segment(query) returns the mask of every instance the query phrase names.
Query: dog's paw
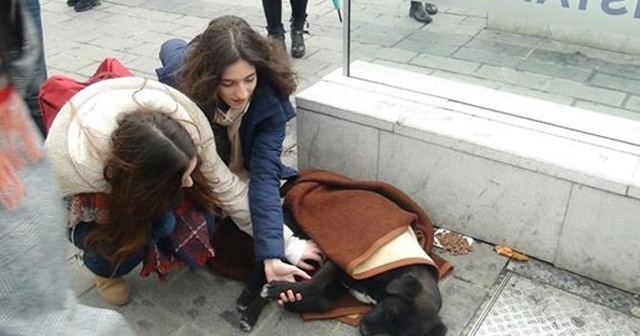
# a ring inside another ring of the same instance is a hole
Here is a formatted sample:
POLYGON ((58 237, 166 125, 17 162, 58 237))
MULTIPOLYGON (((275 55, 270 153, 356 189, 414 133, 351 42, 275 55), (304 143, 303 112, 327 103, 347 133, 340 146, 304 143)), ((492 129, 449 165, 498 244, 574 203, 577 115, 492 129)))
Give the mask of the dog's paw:
POLYGON ((245 332, 249 332, 253 329, 253 325, 250 322, 243 319, 240 324, 240 329, 245 332))
POLYGON ((260 296, 264 298, 273 300, 278 299, 280 294, 292 288, 295 283, 283 281, 273 281, 268 283, 263 286, 261 291, 260 296))

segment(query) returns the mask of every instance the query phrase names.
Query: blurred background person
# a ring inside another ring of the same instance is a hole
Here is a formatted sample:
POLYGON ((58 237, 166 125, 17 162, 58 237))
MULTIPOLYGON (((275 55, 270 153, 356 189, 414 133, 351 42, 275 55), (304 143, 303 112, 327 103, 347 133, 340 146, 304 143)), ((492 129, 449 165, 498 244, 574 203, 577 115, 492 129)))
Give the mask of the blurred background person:
POLYGON ((27 108, 14 86, 9 70, 16 62, 25 68, 33 68, 38 50, 33 50, 34 26, 24 2, 16 0, 0 0, 0 242, 2 249, 0 280, 0 335, 36 336, 43 335, 83 336, 88 335, 135 335, 120 313, 109 310, 94 308, 80 304, 72 291, 66 261, 68 243, 64 236, 65 213, 59 198, 60 193, 48 161, 42 154, 42 141, 28 115, 27 108))
POLYGON ((76 12, 80 12, 87 11, 101 4, 101 0, 67 0, 67 2, 66 2, 68 6, 73 7, 76 12))
POLYGON ((425 3, 418 1, 411 1, 409 13, 409 16, 415 20, 422 23, 427 24, 431 23, 432 19, 430 15, 435 15, 438 11, 437 5, 433 4, 425 2, 425 3))
MULTIPOLYGON (((294 59, 303 57, 306 51, 304 39, 305 26, 307 15, 307 8, 308 0, 290 0, 292 12, 290 22, 291 50, 291 55, 294 59)), ((282 0, 262 0, 263 9, 266 16, 268 36, 276 41, 278 45, 286 55, 285 32, 282 22, 282 0)))
MULTIPOLYGON (((43 32, 41 18, 41 13, 39 0, 27 0, 23 2, 24 12, 21 14, 29 17, 28 24, 28 29, 24 31, 25 35, 24 43, 22 47, 25 52, 19 55, 15 50, 6 50, 5 57, 5 65, 13 86, 24 99, 29 109, 32 118, 36 124, 42 135, 44 135, 44 127, 38 102, 38 94, 43 81, 47 78, 47 74, 43 43, 43 32)), ((6 6, 8 12, 3 12, 3 15, 9 15, 10 6, 14 3, 19 3, 12 0, 2 0, 2 6, 6 6)), ((24 18, 17 18, 23 20, 24 23, 24 18)))

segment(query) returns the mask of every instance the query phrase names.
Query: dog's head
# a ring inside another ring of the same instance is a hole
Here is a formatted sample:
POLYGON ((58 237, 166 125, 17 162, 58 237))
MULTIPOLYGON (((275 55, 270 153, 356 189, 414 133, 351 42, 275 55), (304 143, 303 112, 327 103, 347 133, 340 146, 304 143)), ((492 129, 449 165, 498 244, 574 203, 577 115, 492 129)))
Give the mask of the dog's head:
POLYGON ((387 296, 376 304, 361 320, 360 329, 361 334, 365 336, 383 334, 410 336, 444 336, 447 331, 438 314, 441 303, 440 294, 437 285, 427 288, 417 279, 412 275, 405 274, 389 283, 385 289, 387 296))

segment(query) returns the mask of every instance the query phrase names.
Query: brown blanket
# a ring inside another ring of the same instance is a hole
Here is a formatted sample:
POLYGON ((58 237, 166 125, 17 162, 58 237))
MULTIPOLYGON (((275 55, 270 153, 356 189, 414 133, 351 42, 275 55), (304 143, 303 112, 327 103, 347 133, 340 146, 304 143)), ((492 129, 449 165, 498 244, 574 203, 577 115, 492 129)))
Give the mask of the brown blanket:
MULTIPOLYGON (((406 195, 396 188, 386 183, 374 181, 356 181, 332 172, 320 170, 303 170, 298 179, 284 187, 285 204, 299 224, 309 236, 317 236, 314 239, 329 257, 343 260, 338 263, 345 271, 354 265, 353 260, 361 260, 375 252, 373 245, 382 245, 384 241, 389 241, 401 233, 410 225, 416 234, 418 243, 432 259, 437 267, 440 279, 452 270, 452 265, 431 252, 433 241, 433 227, 426 213, 406 195), (351 261, 345 256, 356 255, 351 261), (363 225, 357 230, 356 225, 363 225)), ((253 249, 251 237, 242 232, 231 222, 222 220, 212 238, 212 243, 217 255, 209 265, 211 270, 224 276, 246 281, 253 265, 253 249)), ((301 315, 305 320, 333 318, 354 326, 358 324, 362 315, 369 310, 369 306, 357 301, 350 295, 346 295, 340 301, 335 309, 322 314, 308 313, 301 315)))
MULTIPOLYGON (((354 269, 373 254, 378 248, 406 231, 410 225, 417 237, 418 243, 422 248, 434 261, 440 278, 452 271, 452 265, 432 252, 434 232, 431 222, 425 212, 403 192, 388 184, 378 181, 357 181, 332 172, 321 170, 303 170, 298 179, 283 190, 285 207, 290 211, 300 227, 310 238, 318 244, 325 254, 346 272, 351 275, 354 269)), ((357 324, 359 319, 349 315, 362 313, 362 308, 350 301, 349 305, 352 309, 338 308, 332 312, 319 315, 305 314, 305 318, 315 318, 344 316, 343 321, 352 324, 357 324)), ((378 273, 366 273, 369 277, 378 273)), ((412 260, 412 265, 421 261, 412 260)), ((402 266, 396 263, 394 267, 402 266)))

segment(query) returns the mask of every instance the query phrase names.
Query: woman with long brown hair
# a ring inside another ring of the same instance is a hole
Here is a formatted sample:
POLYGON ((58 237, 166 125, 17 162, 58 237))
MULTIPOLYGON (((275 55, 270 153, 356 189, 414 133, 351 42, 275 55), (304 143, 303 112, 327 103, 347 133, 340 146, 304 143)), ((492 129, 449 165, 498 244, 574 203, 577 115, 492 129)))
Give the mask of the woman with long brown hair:
POLYGON ((222 16, 211 21, 205 31, 189 43, 179 39, 171 39, 163 44, 160 54, 163 67, 156 70, 160 81, 175 87, 195 101, 205 113, 214 131, 218 153, 233 173, 249 183, 249 199, 253 229, 255 257, 257 262, 263 263, 267 280, 293 280, 293 276, 284 274, 281 270, 284 258, 301 269, 309 271, 314 269, 309 260, 321 262, 322 256, 316 244, 311 241, 298 240, 282 227, 283 219, 279 190, 281 181, 295 178, 298 172, 280 162, 287 122, 296 116, 288 97, 296 90, 295 75, 287 58, 272 41, 251 28, 247 22, 237 16, 222 16))
MULTIPOLYGON (((121 306, 129 301, 129 287, 122 277, 142 262, 142 276, 155 273, 162 277, 176 264, 186 264, 193 267, 203 264, 215 254, 209 242, 217 209, 229 215, 240 229, 252 235, 246 184, 229 171, 216 152, 212 131, 204 114, 191 100, 174 89, 154 81, 132 77, 122 77, 93 84, 75 95, 60 111, 51 125, 45 145, 50 156, 69 210, 70 239, 83 251, 83 260, 88 269, 94 273, 98 291, 106 302, 121 306)), ((298 270, 297 275, 305 277, 304 273, 298 270)))

